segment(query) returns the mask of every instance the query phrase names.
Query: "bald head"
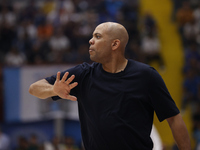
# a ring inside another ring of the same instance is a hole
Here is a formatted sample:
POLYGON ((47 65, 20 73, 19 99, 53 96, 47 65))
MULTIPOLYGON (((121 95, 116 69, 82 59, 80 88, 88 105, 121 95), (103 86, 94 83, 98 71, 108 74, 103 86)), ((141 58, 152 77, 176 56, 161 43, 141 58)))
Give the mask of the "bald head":
POLYGON ((122 42, 121 43, 122 48, 125 48, 128 42, 129 38, 127 30, 126 31, 125 27, 118 23, 112 22, 106 22, 104 23, 103 23, 97 26, 97 28, 100 27, 104 28, 106 32, 106 33, 110 38, 111 39, 113 40, 118 39, 122 42))

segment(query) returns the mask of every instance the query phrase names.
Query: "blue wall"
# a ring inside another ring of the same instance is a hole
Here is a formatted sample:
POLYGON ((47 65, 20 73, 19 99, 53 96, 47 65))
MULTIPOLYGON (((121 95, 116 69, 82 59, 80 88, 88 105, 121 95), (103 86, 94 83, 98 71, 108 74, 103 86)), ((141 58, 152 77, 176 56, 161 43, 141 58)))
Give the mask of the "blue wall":
POLYGON ((20 113, 19 115, 20 109, 20 74, 20 69, 18 68, 4 68, 3 74, 4 88, 4 96, 5 102, 4 100, 5 107, 4 105, 5 110, 4 115, 5 113, 5 119, 8 121, 19 121, 20 119, 20 113), (14 96, 14 100, 13 98, 14 96))

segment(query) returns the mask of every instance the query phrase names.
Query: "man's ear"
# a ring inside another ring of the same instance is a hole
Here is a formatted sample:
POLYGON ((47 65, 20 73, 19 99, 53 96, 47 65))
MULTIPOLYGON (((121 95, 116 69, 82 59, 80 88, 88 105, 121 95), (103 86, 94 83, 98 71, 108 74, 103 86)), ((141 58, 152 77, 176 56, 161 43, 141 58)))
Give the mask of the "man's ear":
POLYGON ((120 47, 121 41, 119 39, 115 39, 115 41, 114 39, 111 46, 112 48, 112 50, 114 50, 118 49, 119 45, 120 47))

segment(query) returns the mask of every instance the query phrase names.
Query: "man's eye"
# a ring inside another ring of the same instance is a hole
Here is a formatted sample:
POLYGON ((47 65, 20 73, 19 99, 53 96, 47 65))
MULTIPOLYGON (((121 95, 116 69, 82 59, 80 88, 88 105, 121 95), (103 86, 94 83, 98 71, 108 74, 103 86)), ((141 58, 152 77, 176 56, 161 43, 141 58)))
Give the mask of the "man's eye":
POLYGON ((97 35, 96 38, 99 39, 101 37, 97 35))

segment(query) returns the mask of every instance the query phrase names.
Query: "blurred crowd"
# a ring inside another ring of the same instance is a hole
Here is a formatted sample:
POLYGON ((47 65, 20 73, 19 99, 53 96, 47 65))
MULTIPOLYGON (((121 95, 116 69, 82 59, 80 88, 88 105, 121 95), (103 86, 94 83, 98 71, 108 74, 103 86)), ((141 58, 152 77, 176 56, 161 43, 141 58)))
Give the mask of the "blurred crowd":
POLYGON ((122 23, 128 28, 130 35, 134 35, 130 38, 137 38, 138 34, 137 28, 138 12, 138 4, 137 0, 132 1, 130 0, 123 1, 119 0, 112 1, 108 0, 106 1, 98 0, 94 1, 86 0, 88 1, 74 0, 45 0, 41 1, 33 0, 27 1, 14 1, 12 3, 1 3, 0 10, 0 62, 8 66, 21 66, 27 64, 32 64, 36 65, 41 64, 79 63, 84 62, 90 62, 88 54, 89 40, 92 36, 92 33, 94 29, 99 23, 107 21, 116 21, 122 23))
POLYGON ((23 136, 19 136, 17 139, 17 144, 14 146, 9 137, 10 136, 8 136, 0 130, 0 150, 38 150, 84 150, 82 143, 76 145, 75 141, 72 137, 68 136, 67 136, 63 138, 53 137, 51 141, 40 141, 38 136, 36 134, 32 134, 28 137, 23 136))
POLYGON ((126 57, 147 63, 149 63, 154 60, 158 61, 161 68, 164 68, 164 62, 160 54, 161 45, 159 41, 156 22, 148 11, 143 18, 139 18, 139 0, 97 0, 93 1, 89 0, 81 1, 83 0, 45 0, 41 1, 33 0, 28 1, 14 1, 11 3, 2 2, 0 6, 0 63, 7 66, 13 66, 18 67, 24 65, 57 64, 65 63, 75 64, 85 62, 90 62, 88 51, 89 46, 88 41, 92 37, 92 33, 95 27, 102 22, 111 21, 123 24, 128 30, 130 37, 129 43, 126 50, 126 57))
POLYGON ((196 150, 200 150, 200 2, 196 0, 182 1, 178 0, 180 1, 179 6, 176 10, 175 17, 178 24, 178 27, 180 35, 182 40, 184 53, 184 64, 183 73, 184 77, 183 88, 183 95, 181 111, 184 114, 186 107, 190 106, 191 112, 191 117, 193 121, 193 135, 196 142, 196 150))
POLYGON ((19 137, 18 140, 18 146, 15 148, 13 149, 18 150, 83 150, 83 148, 77 145, 75 145, 75 142, 73 138, 71 137, 66 137, 63 139, 61 139, 57 137, 53 137, 53 139, 49 142, 50 141, 44 142, 39 142, 36 135, 31 135, 30 139, 28 139, 24 137, 19 137))

